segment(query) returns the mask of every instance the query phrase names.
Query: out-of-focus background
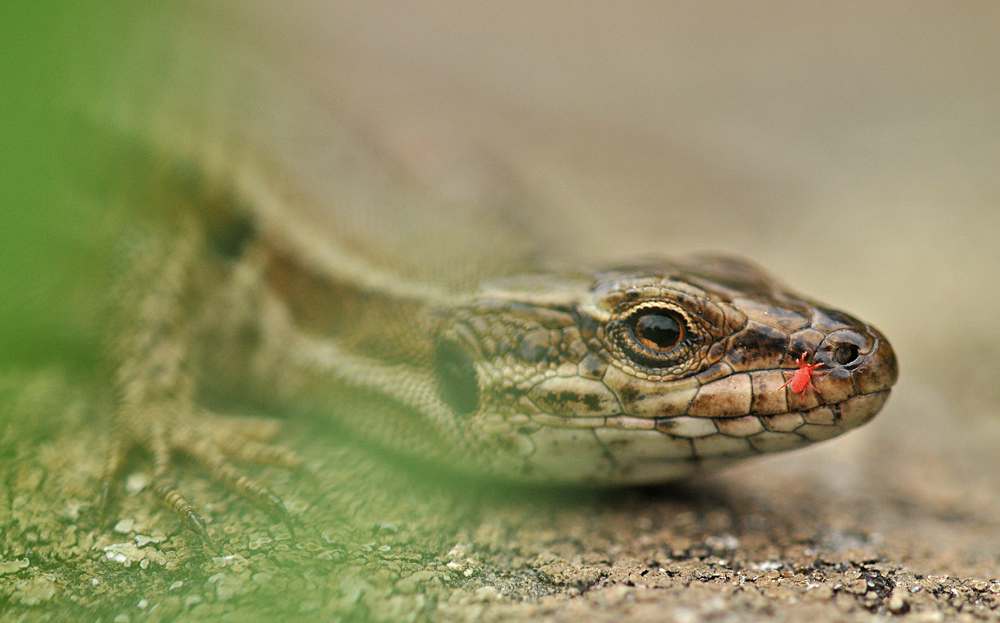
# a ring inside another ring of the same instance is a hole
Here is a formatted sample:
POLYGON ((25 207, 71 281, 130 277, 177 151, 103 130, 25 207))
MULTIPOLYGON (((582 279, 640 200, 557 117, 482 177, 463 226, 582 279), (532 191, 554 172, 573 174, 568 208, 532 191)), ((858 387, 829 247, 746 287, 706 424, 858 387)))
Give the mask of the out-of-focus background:
MULTIPOLYGON (((798 290, 874 323, 894 342, 902 377, 882 415, 862 430, 811 449, 762 460, 672 490, 614 493, 612 503, 583 501, 533 520, 529 502, 471 528, 431 522, 391 546, 420 551, 422 581, 400 560, 366 562, 356 580, 341 580, 319 598, 299 587, 303 604, 385 618, 379 604, 394 604, 419 619, 528 616, 697 620, 726 613, 767 618, 903 616, 995 618, 1000 574, 1000 402, 997 310, 1000 294, 1000 7, 992 2, 824 3, 585 2, 559 3, 463 1, 294 2, 231 1, 209 7, 16 10, 2 22, 20 36, 0 38, 4 46, 4 177, 0 318, 13 359, 42 360, 85 351, 101 319, 87 302, 106 267, 98 207, 75 205, 49 172, 50 160, 86 161, 86 137, 65 130, 58 112, 101 67, 131 64, 114 52, 145 14, 165 10, 245 41, 316 101, 374 128, 390 150, 424 180, 448 180, 470 145, 493 152, 538 201, 526 217, 554 259, 592 263, 639 254, 718 250, 752 257, 798 290), (741 586, 748 579, 772 582, 750 597, 741 586), (674 583, 649 584, 664 567, 674 583)), ((48 579, 11 564, 31 558, 34 531, 17 521, 0 551, 0 570, 29 588, 0 592, 0 608, 45 596, 48 579)), ((211 617, 230 608, 280 607, 224 599, 222 588, 188 588, 173 611, 211 617)), ((181 552, 182 566, 145 585, 153 593, 194 574, 268 575, 250 563, 236 570, 181 552)), ((6 476, 8 509, 48 485, 6 476)), ((91 576, 53 584, 76 596, 91 576)), ((72 495, 84 500, 93 482, 81 481, 72 495)), ((366 548, 383 536, 345 538, 366 548)), ((112 565, 80 544, 92 565, 112 565)), ((150 524, 174 526, 175 519, 157 514, 150 524)), ((316 442, 293 429, 290 444, 316 442)), ((150 499, 139 497, 129 509, 141 514, 150 499)), ((8 436, 5 447, 11 457, 20 442, 8 436)), ((201 486, 195 471, 186 486, 201 486)))
POLYGON ((906 354, 947 347, 967 335, 977 341, 997 334, 995 315, 987 302, 1000 296, 1000 49, 999 10, 993 3, 914 2, 904 6, 845 1, 806 6, 777 2, 709 6, 702 2, 558 3, 453 1, 394 3, 233 3, 255 38, 289 61, 317 94, 361 108, 385 126, 429 134, 468 133, 517 159, 560 215, 560 243, 578 256, 721 249, 752 256, 802 289, 839 304, 886 328, 906 354), (357 92, 341 93, 345 73, 357 92))
POLYGON ((887 333, 900 355, 901 382, 884 414, 868 429, 815 452, 864 453, 863 479, 885 479, 902 468, 890 459, 892 447, 904 448, 908 468, 951 474, 945 489, 991 480, 997 472, 995 429, 1000 421, 997 304, 1000 299, 1000 8, 988 2, 886 4, 844 1, 807 6, 775 1, 746 5, 693 2, 557 3, 469 1, 339 3, 301 1, 276 7, 267 2, 233 3, 227 18, 293 71, 315 94, 381 130, 411 164, 430 178, 461 161, 447 149, 474 143, 496 150, 543 201, 534 228, 557 257, 586 262, 638 254, 720 250, 752 257, 796 289, 866 319, 887 333), (948 464, 928 468, 924 458, 949 456, 948 464))

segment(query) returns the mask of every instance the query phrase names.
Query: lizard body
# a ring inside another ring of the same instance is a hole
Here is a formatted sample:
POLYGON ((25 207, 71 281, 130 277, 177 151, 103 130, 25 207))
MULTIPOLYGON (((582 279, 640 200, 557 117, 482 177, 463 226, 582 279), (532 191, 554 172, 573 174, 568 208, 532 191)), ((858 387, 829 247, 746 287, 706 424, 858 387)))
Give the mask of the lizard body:
POLYGON ((105 492, 109 491, 129 449, 140 445, 154 457, 154 491, 211 544, 203 520, 170 479, 174 456, 193 455, 214 477, 285 521, 288 516, 277 496, 239 471, 238 462, 265 462, 298 469, 302 462, 294 452, 271 444, 278 428, 264 420, 221 416, 219 405, 307 403, 342 426, 381 446, 462 471, 515 480, 607 484, 655 483, 755 455, 801 447, 865 423, 881 409, 898 374, 894 352, 882 334, 864 321, 797 295, 747 261, 722 255, 647 259, 626 264, 553 270, 524 231, 510 224, 510 212, 522 209, 526 195, 487 158, 472 168, 475 192, 455 195, 412 175, 368 134, 339 118, 323 103, 270 88, 276 81, 260 79, 258 60, 231 53, 220 66, 231 68, 229 86, 196 84, 181 71, 182 91, 133 79, 124 90, 135 106, 109 105, 94 115, 109 121, 118 142, 140 141, 143 155, 129 160, 117 178, 128 181, 127 203, 144 224, 128 249, 108 351, 116 371, 115 445, 109 455, 105 492), (807 357, 823 366, 809 394, 786 387, 784 375, 807 357))

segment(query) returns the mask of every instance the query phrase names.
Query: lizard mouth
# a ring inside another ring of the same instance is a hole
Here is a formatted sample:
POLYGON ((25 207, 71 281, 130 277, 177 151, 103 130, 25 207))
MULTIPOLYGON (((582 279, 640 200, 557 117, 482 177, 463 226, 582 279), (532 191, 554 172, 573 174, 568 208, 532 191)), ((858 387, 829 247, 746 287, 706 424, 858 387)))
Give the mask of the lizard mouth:
MULTIPOLYGON (((870 393, 856 395, 836 403, 820 405, 812 408, 768 415, 750 415, 732 418, 712 418, 719 435, 732 439, 746 440, 752 450, 761 453, 777 452, 794 449, 812 443, 829 439, 868 422, 881 410, 889 396, 891 390, 886 389, 870 393)), ((702 451, 701 456, 725 456, 727 443, 705 438, 696 444, 702 451), (711 452, 713 446, 718 446, 718 452, 711 452)))
POLYGON ((759 358, 769 366, 757 368, 736 356, 689 378, 664 383, 635 377, 614 366, 609 366, 599 381, 557 377, 541 383, 530 397, 542 412, 531 416, 535 429, 525 433, 526 456, 532 477, 582 482, 625 483, 655 482, 680 477, 705 467, 720 466, 746 457, 796 449, 840 435, 871 420, 884 407, 899 373, 894 351, 881 333, 867 325, 821 332, 810 328, 792 336, 782 354, 759 358), (598 395, 598 389, 618 399, 594 400, 592 413, 583 413, 586 400, 567 400, 567 396, 598 395), (799 386, 787 381, 805 368, 814 372, 799 386))

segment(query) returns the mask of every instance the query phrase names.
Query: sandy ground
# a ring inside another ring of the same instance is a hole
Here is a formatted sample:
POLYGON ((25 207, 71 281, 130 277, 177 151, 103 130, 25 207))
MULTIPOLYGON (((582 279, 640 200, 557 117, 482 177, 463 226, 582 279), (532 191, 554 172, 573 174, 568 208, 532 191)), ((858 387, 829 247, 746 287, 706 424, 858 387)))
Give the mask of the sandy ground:
POLYGON ((751 15, 712 12, 698 4, 632 4, 618 11, 591 4, 572 16, 531 3, 423 3, 401 8, 375 2, 364 12, 300 2, 280 14, 257 4, 241 5, 239 23, 323 94, 332 62, 357 91, 337 92, 337 103, 369 112, 375 125, 404 128, 417 144, 474 138, 507 153, 551 209, 535 223, 557 254, 570 259, 715 248, 752 256, 804 292, 870 320, 892 339, 902 364, 901 380, 883 413, 866 428, 825 444, 664 487, 600 491, 526 488, 463 480, 381 454, 312 419, 290 417, 283 441, 305 454, 315 479, 270 470, 255 472, 287 501, 298 522, 296 537, 186 465, 180 483, 207 512, 225 553, 210 553, 144 490, 150 465, 139 459, 105 526, 95 505, 103 449, 99 395, 66 365, 6 365, 0 385, 0 621, 83 619, 109 621, 211 620, 560 621, 971 621, 1000 619, 1000 388, 995 311, 1000 292, 1000 176, 997 169, 1000 57, 993 4, 911 4, 898 13, 860 3, 833 3, 820 12, 764 3, 751 15))
POLYGON ((338 441, 338 432, 294 421, 286 440, 307 456, 316 481, 269 470, 258 472, 287 502, 298 523, 297 535, 207 481, 194 466, 184 467, 180 484, 205 509, 224 552, 215 556, 144 492, 149 466, 138 460, 107 526, 102 528, 95 495, 104 441, 94 425, 91 400, 53 370, 4 378, 3 531, 0 543, 0 620, 67 620, 79 617, 121 621, 198 620, 384 620, 388 621, 611 620, 659 621, 800 620, 868 621, 883 617, 917 621, 996 620, 1000 596, 995 444, 1000 428, 991 418, 960 418, 946 402, 929 400, 916 383, 904 381, 884 415, 864 430, 834 442, 667 487, 599 491, 526 488, 460 480, 338 441), (973 428, 961 434, 943 434, 961 419, 973 428), (65 414, 55 431, 50 425, 53 412, 65 414))

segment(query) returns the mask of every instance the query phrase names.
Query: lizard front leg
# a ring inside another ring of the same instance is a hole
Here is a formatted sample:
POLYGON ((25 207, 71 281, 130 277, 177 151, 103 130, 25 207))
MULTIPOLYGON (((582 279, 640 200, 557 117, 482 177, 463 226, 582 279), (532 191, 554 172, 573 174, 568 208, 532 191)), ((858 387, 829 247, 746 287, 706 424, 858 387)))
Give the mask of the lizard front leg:
MULTIPOLYGON (((210 291, 227 287, 227 281, 205 280, 206 244, 201 225, 194 216, 185 216, 176 235, 148 238, 132 262, 135 269, 120 289, 124 318, 110 342, 115 365, 116 405, 112 446, 105 469, 102 503, 106 509, 112 489, 133 449, 142 448, 153 457, 152 489, 159 499, 214 550, 218 551, 208 532, 203 516, 177 487, 171 475, 176 455, 187 454, 208 470, 211 476, 291 528, 290 516, 278 496, 236 468, 232 461, 274 465, 298 470, 303 462, 294 452, 270 443, 281 427, 274 421, 243 417, 222 417, 199 406, 196 397, 198 370, 192 351, 196 340, 202 337, 205 316, 225 316, 225 310, 205 309, 206 301, 217 301, 210 291)), ((209 273, 232 276, 241 273, 239 263, 234 266, 217 266, 209 273)))

